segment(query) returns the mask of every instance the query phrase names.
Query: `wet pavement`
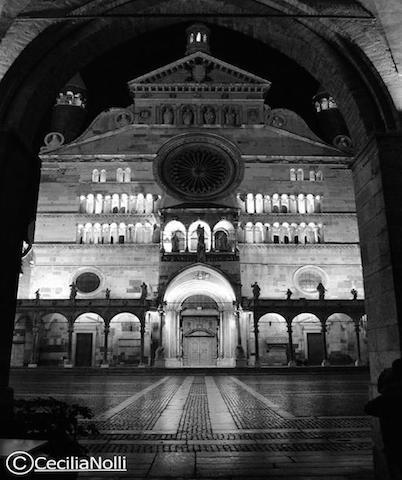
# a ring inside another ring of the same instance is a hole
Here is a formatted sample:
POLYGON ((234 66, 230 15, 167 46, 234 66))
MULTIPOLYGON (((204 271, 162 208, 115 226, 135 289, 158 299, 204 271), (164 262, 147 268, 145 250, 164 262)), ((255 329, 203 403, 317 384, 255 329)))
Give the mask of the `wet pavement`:
POLYGON ((94 411, 99 434, 81 440, 92 454, 108 457, 119 454, 127 456, 128 474, 108 475, 79 474, 88 478, 185 478, 220 479, 239 478, 293 479, 369 480, 373 479, 371 454, 370 421, 363 413, 363 407, 368 398, 368 373, 351 374, 346 368, 345 373, 241 375, 235 369, 232 374, 194 374, 144 375, 111 373, 105 374, 75 370, 71 372, 38 369, 12 371, 12 383, 17 398, 30 398, 38 396, 51 396, 57 399, 87 405, 94 411))

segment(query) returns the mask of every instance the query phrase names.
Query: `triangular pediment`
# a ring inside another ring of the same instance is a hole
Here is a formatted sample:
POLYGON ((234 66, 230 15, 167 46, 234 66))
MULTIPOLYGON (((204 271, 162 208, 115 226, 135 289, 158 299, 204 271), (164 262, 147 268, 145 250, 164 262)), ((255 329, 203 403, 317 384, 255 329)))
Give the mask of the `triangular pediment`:
POLYGON ((132 80, 128 84, 131 91, 141 90, 141 86, 162 84, 166 85, 191 84, 220 85, 224 84, 242 86, 253 86, 258 90, 268 90, 271 84, 268 80, 241 69, 235 66, 218 59, 204 52, 196 52, 132 80))

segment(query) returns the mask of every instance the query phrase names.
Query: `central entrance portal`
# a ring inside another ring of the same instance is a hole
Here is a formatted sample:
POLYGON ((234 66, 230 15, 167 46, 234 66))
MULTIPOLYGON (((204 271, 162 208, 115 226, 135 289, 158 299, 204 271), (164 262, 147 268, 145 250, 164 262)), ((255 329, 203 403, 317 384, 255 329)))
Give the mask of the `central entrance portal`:
POLYGON ((216 317, 204 316, 189 316, 183 318, 182 324, 183 326, 183 365, 192 367, 205 366, 216 366, 217 362, 218 348, 217 330, 218 322, 216 317))

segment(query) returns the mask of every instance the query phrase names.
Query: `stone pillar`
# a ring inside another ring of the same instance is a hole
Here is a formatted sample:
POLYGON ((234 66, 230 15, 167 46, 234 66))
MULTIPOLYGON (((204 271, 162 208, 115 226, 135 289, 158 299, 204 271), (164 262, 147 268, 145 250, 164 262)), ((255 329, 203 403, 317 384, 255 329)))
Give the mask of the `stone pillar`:
POLYGON ((254 332, 255 352, 255 367, 260 367, 259 345, 259 318, 257 318, 255 310, 254 311, 253 316, 254 332))
POLYGON ((240 317, 240 312, 237 304, 235 305, 234 306, 234 312, 236 324, 237 341, 237 345, 235 351, 235 355, 236 367, 245 367, 247 364, 247 360, 245 356, 244 350, 242 346, 241 340, 240 317))
POLYGON ((0 270, 0 302, 1 320, 0 353, 0 434, 8 434, 13 424, 13 391, 9 386, 10 363, 16 308, 16 299, 21 262, 22 240, 27 237, 28 226, 35 217, 40 174, 40 161, 26 146, 16 132, 9 130, 0 130, 0 155, 2 167, 0 181, 0 205, 2 205, 2 224, 7 230, 6 234, 0 235, 0 249, 6 255, 7 261, 4 261, 0 270))
POLYGON ((327 346, 326 331, 327 333, 326 319, 320 319, 321 323, 322 342, 323 344, 323 360, 321 364, 322 366, 326 366, 329 365, 328 356, 327 346))
POLYGON ((219 358, 224 358, 225 353, 224 348, 223 321, 224 317, 223 315, 223 311, 219 311, 219 358))
POLYGON ((74 328, 74 317, 72 316, 68 316, 67 321, 68 319, 68 332, 67 353, 67 361, 64 365, 64 367, 69 368, 73 367, 72 350, 72 340, 74 328))
POLYGON ((139 367, 145 367, 144 351, 145 339, 145 313, 143 313, 140 322, 140 360, 139 367))
MULTIPOLYGON (((378 376, 385 368, 389 368, 394 360, 401 357, 402 335, 402 253, 400 207, 402 203, 402 170, 400 160, 402 156, 402 133, 372 135, 368 143, 358 153, 352 166, 354 184, 364 280, 365 304, 368 321, 367 325, 368 347, 371 380, 370 397, 378 395, 376 387, 378 376)), ((386 480, 390 478, 382 449, 378 422, 374 422, 374 459, 377 479, 386 480)))
POLYGON ((29 368, 33 368, 37 367, 38 361, 38 349, 40 340, 39 336, 40 328, 40 317, 39 315, 35 315, 33 320, 32 335, 32 348, 30 362, 28 365, 29 368))
POLYGON ((103 355, 103 359, 101 364, 101 368, 107 368, 109 367, 108 358, 108 340, 110 329, 110 322, 105 320, 104 331, 104 338, 103 355))
POLYGON ((164 307, 161 303, 158 307, 159 319, 160 319, 159 332, 159 345, 155 353, 155 367, 161 368, 165 367, 166 362, 163 342, 164 324, 164 318, 165 312, 164 307))
POLYGON ((359 366, 362 364, 361 359, 361 353, 360 334, 360 317, 354 319, 354 325, 356 337, 356 348, 357 358, 355 362, 355 366, 359 366))
POLYGON ((292 367, 296 366, 295 358, 293 341, 292 330, 292 318, 286 318, 288 337, 289 358, 288 367, 292 367))

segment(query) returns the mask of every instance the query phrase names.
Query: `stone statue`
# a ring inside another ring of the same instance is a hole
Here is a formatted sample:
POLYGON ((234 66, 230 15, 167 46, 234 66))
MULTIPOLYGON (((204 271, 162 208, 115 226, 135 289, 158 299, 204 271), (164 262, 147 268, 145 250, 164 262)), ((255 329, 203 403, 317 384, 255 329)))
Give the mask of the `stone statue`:
POLYGON ((204 262, 206 261, 206 257, 205 250, 206 250, 205 243, 205 232, 204 228, 200 225, 198 225, 197 230, 196 230, 198 238, 197 245, 197 260, 200 262, 204 262))
POLYGON ((171 108, 170 107, 166 107, 163 113, 163 124, 173 124, 173 113, 171 108))
POLYGON ((255 283, 251 285, 252 289, 253 295, 254 300, 258 300, 259 299, 261 290, 257 282, 253 282, 255 283))
POLYGON ((222 231, 218 231, 215 235, 215 249, 218 251, 226 252, 230 250, 227 235, 226 233, 222 231))
POLYGON ((236 121, 236 116, 235 111, 231 108, 229 109, 227 109, 225 113, 225 124, 227 125, 231 125, 231 126, 235 125, 236 121))
POLYGON ((288 287, 286 294, 286 299, 289 300, 290 300, 292 295, 293 295, 293 293, 288 287))
POLYGON ((78 289, 75 283, 73 282, 74 283, 70 284, 70 300, 75 300, 77 296, 78 290, 78 289))
POLYGON ((204 112, 204 116, 203 114, 205 124, 214 124, 215 122, 216 116, 213 108, 211 107, 207 107, 204 112))
POLYGON ((177 232, 174 232, 171 238, 172 252, 179 252, 180 250, 180 246, 179 244, 180 240, 177 234, 177 232))
POLYGON ((193 124, 194 116, 192 111, 191 108, 187 107, 183 109, 182 116, 182 120, 184 125, 189 125, 193 124))
POLYGON ((105 293, 105 298, 108 300, 110 300, 110 296, 111 290, 108 288, 106 288, 105 293))
POLYGON ((40 289, 38 289, 35 293, 35 297, 36 301, 39 301, 40 299, 40 289))
POLYGON ((140 287, 141 289, 141 299, 144 300, 147 298, 148 290, 147 284, 146 284, 143 282, 140 287))
POLYGON ((319 300, 324 300, 325 298, 325 292, 327 291, 323 284, 320 282, 317 286, 316 290, 318 291, 319 296, 319 300))
POLYGON ((352 288, 350 292, 352 295, 353 300, 356 300, 358 295, 358 293, 356 289, 354 288, 352 288))

